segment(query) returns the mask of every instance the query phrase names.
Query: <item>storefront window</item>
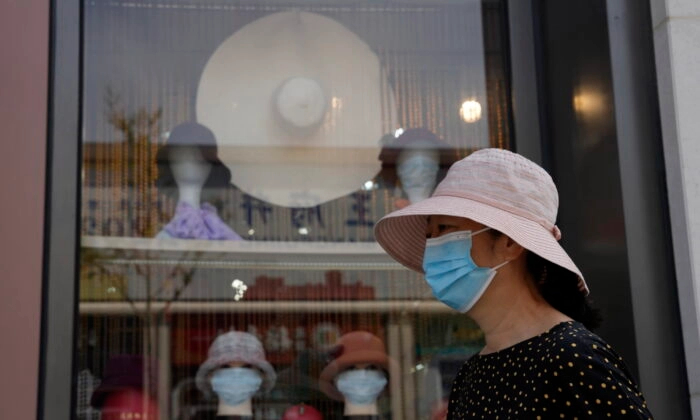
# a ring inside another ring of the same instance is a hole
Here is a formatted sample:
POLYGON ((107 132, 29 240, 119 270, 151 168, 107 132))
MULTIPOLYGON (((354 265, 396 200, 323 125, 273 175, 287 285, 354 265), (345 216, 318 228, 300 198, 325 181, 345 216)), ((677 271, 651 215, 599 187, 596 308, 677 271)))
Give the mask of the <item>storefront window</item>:
POLYGON ((482 345, 482 334, 471 321, 435 301, 421 276, 393 262, 374 241, 373 226, 383 215, 429 196, 451 163, 483 147, 510 148, 511 138, 504 1, 493 0, 351 1, 85 0, 84 8, 82 215, 76 419, 205 419, 234 414, 257 419, 328 419, 374 412, 380 419, 439 419, 444 412, 450 383, 459 365, 482 345))

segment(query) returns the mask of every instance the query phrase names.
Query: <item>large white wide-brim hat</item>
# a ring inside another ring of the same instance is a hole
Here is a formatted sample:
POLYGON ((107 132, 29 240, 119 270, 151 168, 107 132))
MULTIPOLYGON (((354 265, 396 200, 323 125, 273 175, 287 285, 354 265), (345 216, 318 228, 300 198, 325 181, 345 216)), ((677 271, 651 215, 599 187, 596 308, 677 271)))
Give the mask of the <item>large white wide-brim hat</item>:
POLYGON ((267 15, 244 26, 223 42, 210 57, 200 78, 196 102, 197 121, 207 126, 215 133, 219 146, 219 157, 232 173, 232 182, 245 193, 277 205, 291 207, 310 207, 351 193, 376 176, 381 168, 379 157, 381 136, 397 129, 395 100, 378 56, 360 37, 334 19, 319 14, 299 11, 287 11, 267 15))
POLYGON ((499 231, 533 253, 576 274, 579 280, 579 289, 587 295, 589 290, 579 269, 559 243, 561 233, 555 223, 558 210, 558 193, 552 178, 544 169, 521 155, 502 149, 482 149, 453 164, 443 181, 439 184, 431 197, 389 214, 382 218, 375 226, 375 237, 384 250, 404 266, 421 273, 426 240, 427 215, 443 215, 467 218, 499 231))

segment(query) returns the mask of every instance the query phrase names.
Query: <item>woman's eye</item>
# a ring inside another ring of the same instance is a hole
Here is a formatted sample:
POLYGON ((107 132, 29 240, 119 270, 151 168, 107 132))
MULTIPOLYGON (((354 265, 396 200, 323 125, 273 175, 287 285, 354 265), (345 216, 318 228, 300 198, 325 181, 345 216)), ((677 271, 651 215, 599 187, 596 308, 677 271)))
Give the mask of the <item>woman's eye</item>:
POLYGON ((430 238, 442 235, 442 234, 453 231, 455 228, 455 226, 446 224, 435 224, 434 227, 429 227, 428 231, 426 234, 426 238, 430 239, 430 238))

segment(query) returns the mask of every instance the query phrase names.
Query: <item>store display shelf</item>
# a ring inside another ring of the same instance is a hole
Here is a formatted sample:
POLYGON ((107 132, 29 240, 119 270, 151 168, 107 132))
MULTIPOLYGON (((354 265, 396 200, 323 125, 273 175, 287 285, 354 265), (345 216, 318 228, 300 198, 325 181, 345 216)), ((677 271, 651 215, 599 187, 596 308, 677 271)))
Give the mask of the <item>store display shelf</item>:
POLYGON ((160 301, 147 303, 142 301, 136 302, 80 302, 79 307, 80 313, 86 315, 127 315, 166 312, 170 314, 177 313, 224 313, 228 312, 263 313, 277 312, 292 313, 431 313, 447 313, 451 311, 448 307, 434 300, 397 300, 395 301, 322 301, 317 302, 307 301, 235 301, 199 302, 164 302, 160 301))
POLYGON ((93 236, 83 236, 81 243, 84 257, 88 257, 95 262, 120 265, 177 265, 200 266, 218 268, 256 268, 300 270, 405 270, 402 266, 394 261, 374 242, 284 242, 262 241, 220 241, 93 236))

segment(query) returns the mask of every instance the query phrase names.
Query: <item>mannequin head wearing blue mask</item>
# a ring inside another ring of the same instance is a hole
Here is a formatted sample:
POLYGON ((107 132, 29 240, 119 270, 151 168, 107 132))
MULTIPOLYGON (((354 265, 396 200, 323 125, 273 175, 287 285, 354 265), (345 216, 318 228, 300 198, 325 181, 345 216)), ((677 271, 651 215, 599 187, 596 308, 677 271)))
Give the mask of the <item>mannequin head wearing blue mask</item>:
POLYGON ((219 401, 219 414, 229 414, 252 415, 252 398, 260 390, 263 380, 263 372, 251 365, 240 362, 231 362, 211 373, 210 380, 211 386, 219 401))
POLYGON ((380 338, 367 331, 354 331, 341 336, 336 343, 332 352, 333 358, 321 372, 319 380, 321 390, 332 399, 344 402, 344 416, 368 416, 377 415, 379 411, 378 400, 388 388, 389 378, 389 372, 396 368, 396 363, 388 357, 384 343, 380 338))
POLYGON ((375 365, 365 363, 361 363, 352 366, 337 375, 334 381, 337 389, 343 395, 345 403, 345 415, 375 415, 378 413, 377 400, 388 384, 387 372, 375 365))
POLYGON ((200 367, 196 376, 196 385, 206 396, 211 398, 215 396, 218 401, 217 416, 228 415, 249 416, 253 414, 252 400, 256 395, 260 395, 272 389, 276 380, 276 374, 273 368, 265 358, 265 354, 262 344, 257 337, 249 333, 238 331, 230 331, 218 336, 210 346, 207 359, 200 367))

